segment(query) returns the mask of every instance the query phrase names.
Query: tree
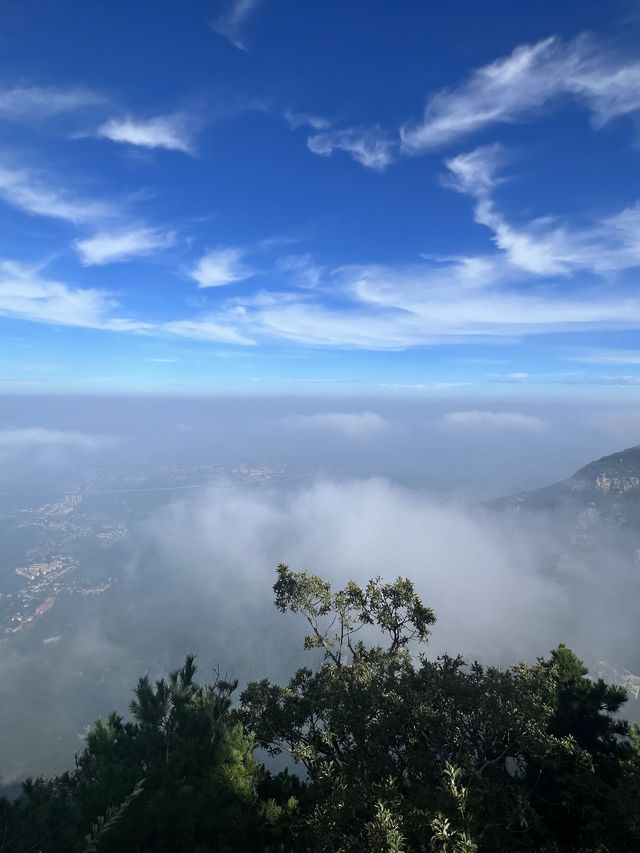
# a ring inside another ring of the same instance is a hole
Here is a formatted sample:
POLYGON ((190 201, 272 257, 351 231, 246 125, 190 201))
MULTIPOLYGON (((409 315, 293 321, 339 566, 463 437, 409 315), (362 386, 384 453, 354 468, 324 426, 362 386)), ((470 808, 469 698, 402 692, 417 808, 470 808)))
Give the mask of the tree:
POLYGON ((25 782, 22 797, 5 811, 4 842, 0 823, 0 850, 21 851, 40 849, 50 851, 96 850, 125 852, 132 851, 264 851, 286 809, 267 815, 257 793, 264 773, 253 758, 253 739, 245 733, 230 706, 235 684, 217 678, 210 686, 195 682, 196 667, 193 656, 188 656, 183 667, 153 684, 146 676, 139 680, 131 705, 132 723, 113 713, 106 722, 98 721, 87 737, 86 748, 77 758, 75 771, 47 781, 25 782))
POLYGON ((562 644, 552 651, 549 659, 541 663, 552 675, 554 681, 553 712, 547 731, 554 737, 571 741, 575 746, 575 761, 561 761, 543 766, 532 755, 527 770, 530 779, 537 779, 532 794, 532 803, 559 840, 568 846, 577 839, 592 849, 612 849, 617 842, 619 849, 626 849, 630 813, 625 806, 625 791, 633 785, 632 766, 633 749, 628 723, 617 715, 628 697, 623 687, 607 685, 601 678, 595 681, 588 678, 588 670, 571 649, 562 644))
POLYGON ((429 661, 422 651, 436 616, 421 602, 409 580, 401 578, 388 585, 375 578, 364 589, 352 582, 335 593, 323 579, 280 565, 274 589, 277 609, 303 615, 311 629, 304 641, 306 649, 321 649, 320 667, 299 669, 284 688, 266 680, 248 685, 241 697, 244 723, 260 745, 275 755, 286 749, 304 767, 310 781, 310 803, 296 827, 301 848, 316 851, 462 851, 588 850, 593 840, 574 822, 569 833, 559 833, 557 820, 588 812, 597 792, 607 815, 621 819, 618 850, 627 850, 636 830, 611 806, 625 777, 629 750, 617 741, 627 730, 611 716, 625 698, 619 690, 584 681, 584 673, 570 675, 568 650, 557 649, 549 660, 502 670, 445 656, 429 661), (549 804, 541 791, 548 790, 553 778, 572 799, 571 805, 560 797, 549 804), (609 758, 617 770, 616 780, 604 773, 594 786, 594 760, 606 771, 609 758))

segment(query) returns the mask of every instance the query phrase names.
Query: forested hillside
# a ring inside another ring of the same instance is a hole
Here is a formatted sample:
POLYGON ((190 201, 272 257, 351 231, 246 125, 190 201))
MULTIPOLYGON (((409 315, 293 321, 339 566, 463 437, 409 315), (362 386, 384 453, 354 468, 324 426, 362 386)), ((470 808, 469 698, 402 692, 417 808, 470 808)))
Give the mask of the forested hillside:
POLYGON ((624 689, 589 679, 582 662, 564 645, 532 664, 520 664, 504 670, 448 656, 429 659, 426 644, 437 617, 418 597, 409 579, 387 583, 373 578, 364 589, 353 582, 336 592, 321 578, 280 565, 274 589, 276 607, 307 622, 306 648, 316 650, 315 665, 299 669, 284 687, 265 680, 247 685, 235 702, 236 683, 217 677, 208 685, 197 682, 194 657, 164 680, 139 679, 127 719, 115 713, 94 725, 73 769, 53 779, 27 780, 17 800, 0 800, 0 851, 132 851, 325 851, 472 853, 476 851, 626 851, 640 849, 640 733, 618 715, 626 700, 624 689), (273 773, 264 766, 265 755, 291 754, 299 773, 273 773))

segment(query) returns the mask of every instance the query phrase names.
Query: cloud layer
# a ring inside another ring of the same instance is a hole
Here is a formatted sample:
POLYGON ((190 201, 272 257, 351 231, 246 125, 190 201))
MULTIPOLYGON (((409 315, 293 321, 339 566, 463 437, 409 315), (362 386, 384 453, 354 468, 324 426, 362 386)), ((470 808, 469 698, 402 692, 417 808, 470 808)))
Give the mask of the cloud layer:
POLYGON ((540 417, 516 412, 501 412, 474 410, 466 410, 447 413, 440 419, 440 423, 444 426, 462 430, 490 429, 523 431, 536 433, 544 431, 546 427, 545 423, 540 417))
POLYGON ((30 427, 26 428, 6 428, 0 429, 0 455, 13 458, 14 454, 25 453, 56 453, 62 451, 87 453, 111 447, 115 441, 113 437, 105 435, 84 433, 76 430, 62 430, 40 427, 30 427))
POLYGON ((329 412, 306 415, 291 416, 285 419, 285 424, 290 427, 298 429, 325 430, 338 433, 350 438, 364 438, 376 435, 388 429, 389 425, 387 421, 378 414, 371 412, 350 413, 336 412, 329 412))
POLYGON ((434 638, 435 648, 511 660, 537 651, 541 634, 547 645, 562 636, 562 592, 536 573, 536 549, 525 555, 533 540, 509 538, 497 520, 434 503, 419 492, 402 489, 383 481, 371 481, 323 482, 286 494, 230 488, 212 489, 202 500, 174 507, 152 523, 148 532, 160 554, 157 566, 185 565, 203 595, 224 585, 229 601, 228 619, 233 620, 234 600, 248 588, 254 590, 259 610, 270 611, 274 566, 280 561, 315 572, 340 585, 352 578, 360 582, 379 575, 389 579, 402 575, 413 578, 426 602, 435 608, 439 619, 434 638))

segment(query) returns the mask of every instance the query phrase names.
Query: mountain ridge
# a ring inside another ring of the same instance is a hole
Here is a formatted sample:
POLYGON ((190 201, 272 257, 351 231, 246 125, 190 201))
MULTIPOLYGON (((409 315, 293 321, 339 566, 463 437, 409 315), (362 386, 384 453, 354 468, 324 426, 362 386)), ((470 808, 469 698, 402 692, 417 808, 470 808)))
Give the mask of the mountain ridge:
POLYGON ((634 521, 638 521, 640 533, 640 444, 609 454, 586 464, 566 479, 532 490, 520 492, 488 502, 487 506, 514 512, 585 508, 590 506, 609 513, 619 507, 619 499, 625 496, 626 509, 634 507, 634 521))

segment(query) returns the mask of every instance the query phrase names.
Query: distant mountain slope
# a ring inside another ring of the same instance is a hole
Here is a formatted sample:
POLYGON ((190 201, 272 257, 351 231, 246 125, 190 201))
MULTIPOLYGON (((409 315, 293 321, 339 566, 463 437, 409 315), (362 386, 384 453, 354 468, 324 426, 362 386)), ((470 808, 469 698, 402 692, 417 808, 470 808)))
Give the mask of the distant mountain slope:
POLYGON ((498 499, 485 505, 488 509, 502 513, 509 518, 509 524, 526 533, 536 553, 541 573, 552 579, 566 595, 566 637, 589 657, 595 672, 627 688, 631 701, 626 713, 637 721, 640 714, 640 676, 635 675, 640 669, 640 445, 611 454, 586 465, 569 478, 543 488, 498 499))
POLYGON ((607 456, 586 465, 570 477, 562 481, 543 488, 510 496, 491 502, 488 506, 517 513, 547 511, 567 513, 588 525, 597 520, 618 527, 623 526, 637 528, 640 535, 640 445, 607 456))

